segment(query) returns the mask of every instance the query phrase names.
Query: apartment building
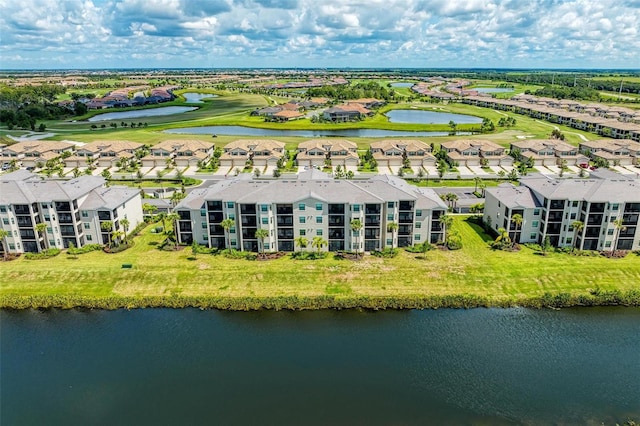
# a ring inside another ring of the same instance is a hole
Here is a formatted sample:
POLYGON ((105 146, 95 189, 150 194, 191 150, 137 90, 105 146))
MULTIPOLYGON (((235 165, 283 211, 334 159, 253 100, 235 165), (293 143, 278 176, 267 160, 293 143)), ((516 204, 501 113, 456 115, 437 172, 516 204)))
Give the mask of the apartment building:
POLYGON ((411 167, 436 166, 436 158, 431 154, 432 150, 431 146, 421 141, 411 140, 384 139, 384 140, 372 142, 370 148, 373 157, 379 166, 391 166, 400 167, 404 165, 405 159, 411 167))
POLYGON ((296 159, 298 165, 303 166, 314 166, 321 167, 325 165, 325 160, 329 160, 334 167, 339 165, 345 167, 350 166, 354 167, 358 165, 359 159, 357 151, 357 146, 354 142, 343 139, 332 139, 314 139, 303 142, 298 145, 298 153, 296 159))
POLYGON ((336 180, 330 175, 312 169, 299 174, 297 178, 273 180, 245 179, 231 179, 219 182, 209 188, 195 189, 173 209, 179 214, 179 241, 188 244, 194 241, 210 247, 222 248, 229 247, 246 251, 258 251, 258 241, 255 236, 257 229, 267 229, 270 235, 264 241, 266 251, 293 251, 299 248, 295 240, 301 237, 310 241, 318 235, 329 242, 324 249, 329 251, 348 250, 370 251, 390 247, 403 247, 427 241, 434 243, 442 239, 443 235, 439 218, 448 208, 432 189, 415 187, 396 177, 379 175, 365 180, 336 180), (363 226, 359 233, 351 230, 351 222, 354 218, 360 220, 363 226), (221 224, 227 218, 235 222, 227 234, 221 224), (398 229, 389 229, 389 223, 397 223, 398 229))
POLYGON ((504 147, 489 141, 483 140, 454 140, 441 143, 441 148, 447 152, 447 156, 449 160, 462 166, 511 166, 513 163, 513 158, 506 154, 504 147))
POLYGON ((584 141, 579 144, 579 148, 582 153, 589 156, 594 160, 601 159, 613 165, 640 165, 640 143, 626 140, 597 140, 593 141, 584 141))
POLYGON ((33 141, 27 141, 19 142, 2 149, 1 155, 3 164, 10 164, 12 160, 15 160, 24 167, 35 167, 39 163, 45 163, 50 160, 60 157, 64 151, 73 152, 75 146, 70 143, 58 141, 45 141, 35 140, 33 141))
POLYGON ((512 155, 517 150, 524 159, 532 159, 535 166, 556 165, 560 166, 564 163, 572 166, 590 162, 589 158, 579 152, 578 148, 560 140, 552 139, 539 140, 531 139, 512 142, 510 151, 512 155))
POLYGON ((67 181, 49 179, 43 180, 32 175, 26 176, 22 170, 20 174, 11 173, 0 177, 0 226, 10 234, 6 237, 7 248, 10 253, 39 252, 48 248, 68 248, 70 244, 80 247, 90 243, 105 244, 108 240, 107 232, 101 228, 103 222, 110 221, 112 225, 112 231, 126 231, 121 222, 123 218, 128 218, 130 231, 143 221, 142 205, 139 190, 123 187, 106 187, 104 178, 97 176, 83 176, 67 181), (39 232, 37 228, 42 223, 47 224, 46 230, 39 232))
POLYGON ((626 250, 640 250, 640 232, 638 232, 640 212, 640 180, 620 178, 600 178, 559 180, 536 176, 521 179, 520 186, 503 184, 495 188, 486 188, 484 220, 492 229, 506 228, 510 233, 511 238, 521 243, 530 242, 541 243, 548 236, 552 245, 557 247, 574 246, 580 249, 605 251, 617 249, 626 250), (524 219, 520 227, 513 222, 514 214, 520 214, 524 219), (572 225, 576 220, 584 223, 584 229, 575 230, 572 225))

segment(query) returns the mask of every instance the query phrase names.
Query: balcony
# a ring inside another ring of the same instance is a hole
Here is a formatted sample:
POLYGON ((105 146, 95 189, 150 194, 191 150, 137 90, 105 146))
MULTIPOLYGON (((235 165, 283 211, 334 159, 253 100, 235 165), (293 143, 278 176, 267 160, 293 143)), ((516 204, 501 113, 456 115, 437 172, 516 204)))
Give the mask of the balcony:
POLYGON ((293 209, 292 205, 288 204, 278 204, 276 207, 276 211, 278 215, 292 215, 293 213, 293 209))
POLYGON ((222 201, 207 201, 207 209, 210 211, 222 211, 222 201))
POLYGON ((334 215, 330 215, 329 218, 329 226, 344 226, 345 222, 344 216, 338 215, 339 216, 334 215))
POLYGON ((293 226, 293 216, 288 216, 278 215, 277 218, 277 226, 280 227, 289 227, 293 226))
POLYGON ((345 211, 345 207, 344 204, 329 204, 329 206, 328 210, 329 214, 341 214, 343 215, 345 211))

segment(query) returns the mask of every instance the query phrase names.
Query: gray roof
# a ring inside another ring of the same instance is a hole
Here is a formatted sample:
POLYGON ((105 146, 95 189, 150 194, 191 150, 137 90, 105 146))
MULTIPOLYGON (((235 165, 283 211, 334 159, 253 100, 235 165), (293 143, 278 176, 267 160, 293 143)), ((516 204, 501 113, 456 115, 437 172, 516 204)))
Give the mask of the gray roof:
POLYGON ((80 207, 80 209, 87 210, 107 209, 111 210, 115 209, 135 197, 139 194, 139 190, 126 187, 102 187, 91 191, 80 207))
POLYGON ((0 176, 0 180, 5 181, 17 181, 36 180, 40 180, 41 177, 28 171, 25 169, 18 169, 18 170, 4 174, 0 176))
POLYGON ((491 194, 503 204, 509 208, 534 208, 541 207, 541 204, 527 187, 523 186, 515 186, 509 183, 503 183, 496 187, 486 188, 484 192, 491 194))
POLYGON ((68 181, 52 180, 28 180, 24 181, 0 180, 0 203, 5 204, 22 204, 38 202, 67 201, 74 200, 88 193, 94 189, 102 186, 106 182, 104 178, 97 176, 82 176, 68 181))
POLYGON ((521 183, 542 196, 551 199, 578 200, 593 202, 640 202, 640 180, 621 177, 617 179, 563 179, 563 180, 544 178, 525 178, 521 179, 521 183))
POLYGON ((351 204, 380 203, 393 200, 410 200, 416 202, 416 208, 425 209, 441 208, 446 210, 446 205, 433 190, 426 188, 420 188, 410 185, 403 180, 392 176, 367 179, 363 180, 352 180, 334 179, 329 175, 311 170, 302 174, 296 179, 262 180, 258 179, 247 180, 231 179, 221 181, 210 187, 193 190, 176 208, 200 209, 205 200, 219 200, 250 204, 294 203, 306 199, 314 199, 330 203, 347 203, 351 204))

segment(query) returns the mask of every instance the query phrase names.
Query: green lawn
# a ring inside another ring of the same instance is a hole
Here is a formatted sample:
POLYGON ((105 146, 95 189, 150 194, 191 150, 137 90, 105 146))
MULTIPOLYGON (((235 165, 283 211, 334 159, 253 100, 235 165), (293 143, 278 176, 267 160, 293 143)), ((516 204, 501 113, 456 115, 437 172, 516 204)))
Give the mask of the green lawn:
POLYGON ((295 261, 287 257, 269 261, 252 261, 228 259, 224 257, 200 254, 194 259, 189 248, 174 252, 159 251, 156 247, 163 237, 150 232, 150 227, 143 230, 134 247, 124 252, 110 255, 98 251, 82 255, 75 259, 68 259, 65 253, 48 260, 17 260, 0 264, 0 307, 3 303, 1 296, 75 296, 98 297, 114 296, 137 297, 147 296, 246 297, 306 296, 367 297, 439 296, 462 295, 486 297, 495 303, 564 292, 583 295, 598 285, 601 289, 626 291, 638 288, 640 281, 640 257, 632 253, 623 259, 608 259, 601 257, 577 257, 556 253, 543 257, 526 248, 518 252, 494 252, 486 245, 489 238, 461 216, 456 218, 454 226, 463 236, 464 248, 458 251, 433 250, 425 256, 403 252, 396 258, 383 260, 369 255, 359 262, 329 258, 316 261, 295 261), (133 263, 133 269, 120 269, 123 263, 133 263))

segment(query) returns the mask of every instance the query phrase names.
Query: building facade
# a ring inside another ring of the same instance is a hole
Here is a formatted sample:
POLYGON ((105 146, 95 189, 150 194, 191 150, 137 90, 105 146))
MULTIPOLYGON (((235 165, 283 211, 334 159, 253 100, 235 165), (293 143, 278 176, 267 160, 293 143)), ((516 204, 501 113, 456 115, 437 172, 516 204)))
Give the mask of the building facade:
POLYGON ((635 179, 615 178, 604 178, 555 180, 544 177, 521 178, 520 186, 506 184, 486 189, 484 217, 485 224, 496 230, 503 227, 510 232, 511 238, 520 243, 532 242, 541 243, 548 237, 551 244, 556 247, 575 247, 579 249, 606 251, 617 249, 622 250, 640 250, 639 218, 640 214, 640 181, 635 179), (513 220, 514 214, 520 214, 523 218, 522 225, 516 225, 513 220), (583 229, 574 229, 573 224, 577 221, 584 224, 583 229))
POLYGON ((112 225, 111 232, 132 230, 143 221, 142 205, 139 190, 122 187, 106 187, 104 178, 96 176, 84 176, 66 181, 49 179, 42 180, 32 175, 26 178, 22 176, 13 179, 11 174, 0 177, 0 226, 10 234, 6 238, 7 251, 11 253, 38 252, 48 248, 67 248, 72 244, 78 248, 88 244, 106 244, 109 238, 108 231, 102 228, 102 223, 109 221, 112 225), (127 230, 122 223, 125 217, 129 223, 127 230), (38 230, 42 223, 46 224, 46 229, 38 230))
POLYGON ((378 176, 365 180, 337 180, 326 174, 313 170, 299 174, 298 179, 261 180, 231 179, 220 182, 211 187, 192 191, 174 210, 180 215, 179 227, 179 241, 188 245, 194 241, 210 247, 221 248, 229 247, 245 251, 259 251, 259 242, 255 235, 258 229, 266 229, 269 235, 264 241, 265 251, 293 251, 299 248, 300 238, 310 241, 315 237, 322 237, 328 244, 322 249, 331 251, 348 250, 370 251, 390 247, 401 247, 426 242, 434 243, 442 240, 443 235, 439 217, 446 212, 446 206, 432 189, 414 187, 393 176, 378 176), (361 222, 362 230, 352 231, 351 222, 356 219, 361 222), (226 231, 222 225, 225 219, 233 220, 233 226, 226 231), (391 222, 397 224, 397 229, 388 226, 391 222))

